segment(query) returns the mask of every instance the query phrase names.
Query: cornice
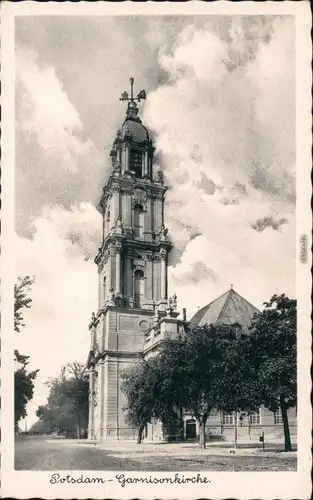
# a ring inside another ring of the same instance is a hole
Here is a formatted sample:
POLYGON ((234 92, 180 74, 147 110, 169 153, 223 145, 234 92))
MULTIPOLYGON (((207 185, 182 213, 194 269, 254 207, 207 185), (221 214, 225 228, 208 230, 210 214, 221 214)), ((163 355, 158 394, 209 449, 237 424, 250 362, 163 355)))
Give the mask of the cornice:
POLYGON ((141 359, 143 356, 143 351, 134 351, 136 352, 128 351, 107 350, 105 350, 97 356, 96 363, 100 361, 101 360, 105 361, 109 361, 109 358, 112 357, 118 358, 141 359))
POLYGON ((113 192, 127 192, 132 191, 137 188, 145 189, 149 197, 164 200, 164 196, 168 188, 165 186, 158 183, 154 180, 148 179, 147 178, 143 179, 124 177, 123 175, 117 176, 112 172, 107 183, 103 188, 103 193, 98 205, 97 208, 103 214, 108 199, 113 192))

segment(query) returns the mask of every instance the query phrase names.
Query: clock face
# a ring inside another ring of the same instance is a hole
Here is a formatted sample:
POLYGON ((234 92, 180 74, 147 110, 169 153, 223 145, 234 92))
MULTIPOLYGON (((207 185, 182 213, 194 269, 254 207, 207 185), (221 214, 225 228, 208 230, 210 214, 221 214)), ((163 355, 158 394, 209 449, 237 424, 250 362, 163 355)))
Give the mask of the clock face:
POLYGON ((139 324, 140 328, 143 332, 147 332, 149 330, 150 326, 149 322, 145 320, 142 320, 139 324))

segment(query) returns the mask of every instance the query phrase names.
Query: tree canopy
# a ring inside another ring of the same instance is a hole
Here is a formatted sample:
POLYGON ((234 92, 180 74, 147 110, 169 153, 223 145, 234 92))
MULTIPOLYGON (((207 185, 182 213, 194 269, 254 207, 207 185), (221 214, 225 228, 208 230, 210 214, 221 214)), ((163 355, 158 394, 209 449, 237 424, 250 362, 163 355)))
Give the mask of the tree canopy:
POLYGON ((47 384, 50 390, 46 405, 39 406, 36 413, 43 425, 41 426, 37 424, 34 428, 41 428, 48 433, 55 432, 67 435, 69 437, 75 436, 80 437, 84 434, 88 426, 88 406, 89 384, 88 376, 82 363, 74 362, 66 365, 56 377, 49 380, 47 384))
POLYGON ((211 325, 196 328, 188 332, 185 339, 177 341, 173 340, 166 342, 160 355, 163 371, 167 386, 187 412, 191 413, 198 420, 200 432, 200 446, 205 448, 205 428, 207 420, 212 410, 219 410, 224 412, 241 411, 254 408, 256 402, 248 399, 248 394, 254 393, 255 387, 252 370, 250 364, 242 361, 247 349, 245 339, 236 337, 235 330, 230 327, 215 327, 211 325))
MULTIPOLYGON (((14 375, 14 392, 15 414, 14 413, 15 430, 17 431, 19 421, 27 415, 26 407, 29 401, 33 398, 34 390, 34 381, 39 370, 28 371, 27 366, 29 363, 29 356, 20 354, 18 350, 14 350, 14 356, 15 360, 18 365, 14 375)), ((14 287, 14 328, 17 333, 20 333, 22 327, 25 326, 24 319, 24 310, 31 307, 32 301, 30 294, 32 285, 34 282, 34 278, 29 276, 22 278, 18 278, 18 282, 14 287)))
POLYGON ((15 331, 20 332, 21 327, 25 326, 24 321, 24 316, 23 316, 25 308, 30 308, 32 304, 32 300, 29 295, 31 291, 32 286, 34 282, 35 278, 30 276, 26 276, 23 278, 18 277, 18 283, 14 285, 14 325, 15 331))
POLYGON ((159 354, 153 358, 134 366, 123 374, 124 383, 122 387, 127 396, 128 402, 126 407, 128 421, 139 430, 154 418, 162 420, 164 425, 170 428, 178 419, 179 409, 183 407, 186 411, 191 413, 198 421, 200 429, 200 445, 205 448, 205 426, 210 413, 214 409, 225 410, 236 407, 242 409, 248 405, 245 396, 247 369, 250 374, 250 367, 245 364, 238 362, 243 351, 241 344, 244 340, 238 340, 231 329, 210 326, 195 329, 186 334, 183 338, 165 341, 159 354), (229 390, 225 398, 225 385, 233 385, 233 380, 237 380, 235 393, 229 390))
POLYGON ((27 416, 26 406, 29 401, 33 398, 34 390, 34 381, 36 377, 38 370, 34 370, 29 372, 26 368, 28 364, 29 357, 21 355, 15 350, 15 354, 16 360, 21 366, 15 371, 14 378, 15 392, 14 390, 15 413, 15 429, 17 430, 19 421, 27 416))
POLYGON ((296 300, 287 298, 283 293, 282 295, 273 295, 269 302, 265 302, 265 309, 253 322, 251 329, 251 363, 255 368, 257 376, 257 387, 261 403, 274 412, 281 409, 284 428, 285 442, 285 451, 291 451, 291 444, 287 411, 291 407, 295 407, 297 400, 297 343, 296 339, 297 333, 297 305, 296 300))
POLYGON ((251 413, 258 410, 262 404, 274 412, 281 407, 285 434, 285 450, 291 449, 287 410, 296 404, 296 301, 289 299, 284 295, 274 295, 266 305, 264 311, 253 319, 250 335, 242 335, 236 325, 216 327, 208 325, 188 331, 180 338, 166 340, 157 355, 132 367, 123 373, 123 383, 122 388, 127 397, 126 413, 129 424, 138 429, 140 443, 143 427, 154 418, 158 418, 168 425, 178 419, 179 409, 183 408, 197 419, 200 430, 200 446, 205 447, 205 428, 207 420, 212 410, 218 410, 224 413, 251 413))
POLYGON ((154 419, 159 419, 168 425, 174 415, 173 408, 173 401, 168 399, 168 395, 162 389, 162 378, 161 373, 162 367, 157 356, 146 361, 142 361, 130 367, 122 372, 122 383, 121 388, 127 397, 127 402, 124 408, 127 423, 132 427, 138 430, 138 435, 137 442, 141 444, 144 427, 154 419))

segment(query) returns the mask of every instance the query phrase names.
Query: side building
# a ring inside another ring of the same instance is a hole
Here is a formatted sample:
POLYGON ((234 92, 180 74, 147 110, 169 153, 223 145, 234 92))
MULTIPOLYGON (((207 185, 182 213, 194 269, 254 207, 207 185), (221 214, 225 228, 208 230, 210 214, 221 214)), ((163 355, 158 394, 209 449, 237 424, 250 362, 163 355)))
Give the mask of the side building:
MULTIPOLYGON (((145 356, 153 355, 159 347, 162 341, 169 335, 174 336, 177 332, 181 332, 183 327, 187 326, 191 329, 207 325, 222 326, 231 326, 238 335, 248 335, 254 315, 259 313, 260 311, 234 290, 231 285, 231 289, 202 308, 187 323, 184 311, 183 316, 183 321, 179 322, 180 328, 174 328, 175 318, 170 318, 173 313, 169 307, 166 316, 161 318, 150 331, 146 338, 145 356)), ((242 441, 257 440, 264 434, 264 440, 270 440, 283 439, 284 433, 281 409, 274 413, 262 405, 257 412, 247 415, 233 413, 225 414, 219 411, 212 411, 207 421, 206 428, 207 439, 233 441, 236 427, 237 439, 242 441)), ((170 436, 171 439, 180 439, 182 434, 186 440, 198 439, 199 433, 198 423, 195 418, 184 411, 182 425, 183 429, 179 436, 170 436)), ((149 439, 164 439, 159 421, 148 425, 145 436, 149 439)), ((291 438, 296 441, 297 433, 297 427, 296 408, 292 408, 287 411, 291 438)))

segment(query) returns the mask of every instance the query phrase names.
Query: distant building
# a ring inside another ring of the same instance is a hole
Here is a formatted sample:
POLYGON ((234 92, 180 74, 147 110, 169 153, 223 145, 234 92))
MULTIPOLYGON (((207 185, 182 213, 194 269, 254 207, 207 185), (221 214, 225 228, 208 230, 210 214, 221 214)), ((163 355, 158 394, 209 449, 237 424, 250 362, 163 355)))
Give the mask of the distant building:
MULTIPOLYGON (((154 355, 165 338, 179 336, 184 330, 187 318, 178 319, 176 296, 168 298, 168 257, 171 246, 164 223, 164 202, 167 189, 164 185, 162 172, 156 169, 153 159, 154 149, 149 133, 138 116, 137 102, 146 97, 142 90, 137 97, 133 97, 133 82, 131 78, 131 94, 123 93, 121 100, 128 101, 125 119, 115 138, 110 155, 112 164, 112 171, 98 206, 103 218, 102 242, 95 260, 98 268, 98 310, 93 315, 89 326, 91 341, 88 363, 90 378, 89 426, 88 435, 90 439, 105 440, 133 439, 137 433, 126 424, 122 408, 126 402, 120 387, 121 381, 120 372, 140 359, 154 355)), ((232 289, 197 312, 189 322, 192 327, 207 324, 237 326, 239 333, 247 333, 253 316, 258 310, 232 289)), ((238 435, 253 436, 266 428, 270 434, 282 433, 281 415, 271 413, 261 407, 259 413, 239 421, 238 435)), ((222 415, 218 411, 208 418, 207 433, 217 437, 222 435, 227 438, 233 435, 234 415, 222 415)), ((184 437, 192 439, 198 435, 197 425, 192 415, 184 414, 184 437)), ((162 430, 159 423, 148 425, 145 437, 152 439, 162 439, 162 430)))

